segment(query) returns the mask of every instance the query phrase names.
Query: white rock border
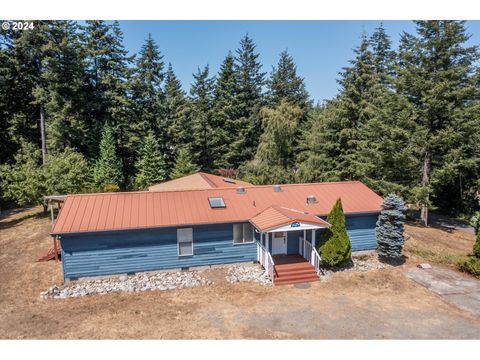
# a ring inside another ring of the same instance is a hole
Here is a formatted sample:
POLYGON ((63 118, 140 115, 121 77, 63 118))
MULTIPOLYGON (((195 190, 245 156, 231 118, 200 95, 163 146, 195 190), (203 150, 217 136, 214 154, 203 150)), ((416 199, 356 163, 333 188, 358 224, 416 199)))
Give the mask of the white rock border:
POLYGON ((81 280, 75 282, 52 286, 46 291, 39 294, 42 299, 52 298, 59 299, 73 297, 89 296, 99 294, 126 292, 139 292, 159 290, 160 291, 199 286, 205 286, 213 284, 213 282, 201 276, 201 271, 183 271, 179 272, 140 273, 130 276, 124 275, 99 279, 81 280))
POLYGON ((252 265, 233 265, 229 266, 226 276, 226 280, 230 283, 249 282, 255 282, 260 284, 264 286, 269 286, 273 285, 273 284, 270 278, 266 273, 262 266, 258 264, 252 265))

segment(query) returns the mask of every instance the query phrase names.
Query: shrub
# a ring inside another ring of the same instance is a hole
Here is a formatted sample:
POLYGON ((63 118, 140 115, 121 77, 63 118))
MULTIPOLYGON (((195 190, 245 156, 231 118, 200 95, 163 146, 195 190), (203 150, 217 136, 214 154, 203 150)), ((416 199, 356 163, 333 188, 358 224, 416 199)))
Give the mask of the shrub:
POLYGON ((342 206, 341 199, 339 198, 330 212, 327 218, 327 220, 332 226, 321 234, 319 245, 319 251, 321 255, 322 263, 328 266, 335 266, 346 262, 351 259, 351 243, 348 234, 346 230, 345 217, 342 206))
POLYGON ((462 271, 467 272, 477 277, 480 277, 480 259, 475 257, 468 257, 470 258, 460 260, 457 264, 458 268, 462 271))
POLYGON ((384 200, 381 206, 382 210, 376 224, 376 237, 378 245, 378 252, 380 258, 391 260, 401 259, 404 242, 404 227, 406 206, 402 198, 394 194, 389 194, 384 200))
POLYGON ((120 189, 118 185, 116 184, 107 184, 101 189, 105 192, 118 192, 120 189))
POLYGON ((476 257, 480 259, 480 231, 478 231, 476 237, 476 241, 474 245, 473 252, 476 257))

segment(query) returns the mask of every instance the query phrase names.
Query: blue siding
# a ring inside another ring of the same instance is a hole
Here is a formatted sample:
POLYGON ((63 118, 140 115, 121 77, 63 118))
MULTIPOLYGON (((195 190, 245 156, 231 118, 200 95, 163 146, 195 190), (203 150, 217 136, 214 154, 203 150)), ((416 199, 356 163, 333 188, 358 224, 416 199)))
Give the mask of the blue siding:
POLYGON ((166 269, 253 261, 256 260, 256 243, 233 245, 233 224, 213 224, 211 225, 193 226, 193 256, 178 256, 176 228, 150 229, 106 233, 86 234, 71 236, 63 235, 61 240, 63 269, 65 278, 72 278, 120 273, 146 271, 166 269))
POLYGON ((378 218, 378 213, 374 214, 360 215, 346 215, 346 223, 347 231, 349 235, 352 246, 352 251, 371 250, 376 249, 377 245, 375 230, 376 222, 378 218))

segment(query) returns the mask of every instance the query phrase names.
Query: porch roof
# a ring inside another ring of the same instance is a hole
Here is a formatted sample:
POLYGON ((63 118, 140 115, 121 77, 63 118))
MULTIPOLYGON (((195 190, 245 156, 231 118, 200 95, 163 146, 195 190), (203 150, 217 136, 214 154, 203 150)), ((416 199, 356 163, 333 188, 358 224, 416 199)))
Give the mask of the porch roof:
POLYGON ((291 230, 296 230, 300 223, 307 224, 320 228, 326 228, 331 226, 329 223, 312 214, 298 210, 276 205, 272 205, 251 218, 250 221, 257 229, 263 232, 276 229, 287 224, 299 223, 295 228, 293 225, 291 230))

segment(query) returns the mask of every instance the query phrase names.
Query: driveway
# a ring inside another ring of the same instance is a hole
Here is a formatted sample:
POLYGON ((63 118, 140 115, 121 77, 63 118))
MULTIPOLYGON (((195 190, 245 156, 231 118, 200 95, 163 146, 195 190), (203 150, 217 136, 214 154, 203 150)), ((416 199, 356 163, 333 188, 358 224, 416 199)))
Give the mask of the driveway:
POLYGON ((456 306, 461 309, 468 311, 477 316, 480 316, 480 281, 472 277, 462 274, 458 272, 437 266, 434 266, 430 269, 411 268, 404 273, 406 277, 411 279, 425 287, 434 293, 439 295, 448 302, 456 306))

